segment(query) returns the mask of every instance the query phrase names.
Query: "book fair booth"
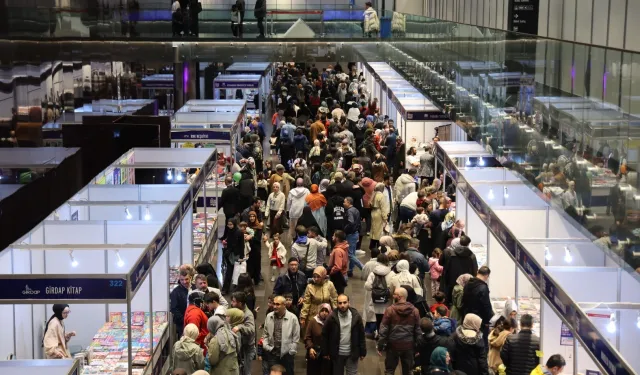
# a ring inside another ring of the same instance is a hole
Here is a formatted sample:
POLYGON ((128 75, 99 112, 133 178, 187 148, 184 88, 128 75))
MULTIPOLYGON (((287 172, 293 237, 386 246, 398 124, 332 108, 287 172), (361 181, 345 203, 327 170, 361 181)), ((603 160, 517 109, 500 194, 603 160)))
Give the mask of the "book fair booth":
POLYGON ((258 74, 220 74, 213 80, 214 90, 214 99, 241 99, 246 101, 248 111, 250 115, 262 115, 265 109, 261 98, 267 97, 269 93, 270 87, 269 79, 264 75, 258 74))
POLYGON ((451 123, 448 116, 409 83, 387 63, 379 62, 361 62, 358 69, 364 73, 365 85, 371 99, 377 98, 381 114, 386 115, 393 121, 400 135, 408 144, 428 142, 437 135, 437 128, 451 123))
MULTIPOLYGON (((499 167, 492 168, 467 167, 462 163, 454 163, 447 149, 463 152, 464 142, 437 142, 436 153, 437 162, 454 178, 456 185, 456 218, 465 220, 465 231, 472 241, 470 248, 476 255, 479 265, 485 264, 493 271, 488 282, 495 313, 501 313, 507 300, 516 302, 519 316, 527 312, 535 318, 533 331, 541 337, 541 350, 546 356, 557 353, 563 355, 568 361, 563 373, 589 373, 594 370, 604 374, 632 374, 640 371, 640 358, 636 355, 635 344, 640 338, 640 278, 624 262, 616 252, 599 247, 590 234, 573 224, 565 213, 549 203, 547 198, 515 172, 499 167)), ((471 150, 479 145, 474 142, 466 142, 471 150)))
POLYGON ((3 356, 14 355, 15 359, 39 361, 43 357, 42 340, 44 329, 54 303, 69 303, 71 312, 65 323, 66 332, 77 332, 67 345, 80 364, 77 374, 154 374, 168 372, 170 348, 167 344, 173 331, 169 307, 169 292, 177 283, 177 271, 180 264, 209 262, 215 257, 217 218, 215 209, 193 212, 194 197, 206 193, 205 179, 216 166, 216 149, 132 149, 116 161, 89 184, 26 235, 0 254, 0 278, 4 287, 0 290, 0 315, 13 330, 6 330, 0 339, 0 352, 3 356), (165 184, 135 185, 135 174, 129 171, 139 168, 157 170, 163 174, 165 184), (175 174, 177 169, 189 171, 181 179, 175 174))

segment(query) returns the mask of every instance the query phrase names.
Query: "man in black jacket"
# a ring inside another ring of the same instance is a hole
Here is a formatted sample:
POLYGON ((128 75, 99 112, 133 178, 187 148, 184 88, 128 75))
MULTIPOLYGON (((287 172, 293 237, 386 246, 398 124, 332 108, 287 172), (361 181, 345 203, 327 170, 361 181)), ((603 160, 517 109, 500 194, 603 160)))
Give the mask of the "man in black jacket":
POLYGON ((358 359, 363 360, 366 355, 366 348, 364 330, 364 326, 362 318, 356 309, 350 307, 348 295, 340 294, 337 299, 338 308, 328 317, 323 329, 323 338, 321 350, 322 355, 333 363, 333 375, 344 374, 346 368, 347 375, 353 375, 357 374, 358 359))
POLYGON ((226 188, 222 191, 219 203, 219 207, 222 207, 226 219, 230 219, 235 217, 240 211, 239 209, 240 193, 239 189, 233 185, 233 179, 230 177, 226 177, 225 182, 226 188))
POLYGON ((431 355, 436 348, 441 346, 446 348, 450 352, 451 342, 447 336, 435 335, 433 321, 429 318, 424 317, 420 321, 420 325, 422 333, 422 340, 417 344, 417 348, 419 355, 417 364, 421 365, 421 374, 425 375, 430 373, 429 370, 431 355))
POLYGON ((494 314, 490 298, 490 293, 487 285, 491 270, 486 266, 482 266, 478 271, 476 277, 470 279, 463 289, 462 306, 462 314, 463 322, 465 316, 470 313, 479 316, 482 320, 482 324, 481 329, 483 333, 483 339, 485 343, 485 347, 488 351, 488 345, 489 323, 494 314))
POLYGON ((178 285, 170 292, 170 309, 178 337, 181 337, 184 326, 184 314, 187 308, 189 289, 191 285, 191 275, 185 270, 181 270, 180 272, 178 285))
POLYGON ((356 254, 357 246, 359 239, 361 227, 361 220, 360 211, 354 207, 354 200, 350 197, 346 197, 344 200, 343 205, 346 210, 346 222, 344 227, 344 231, 346 235, 346 239, 349 244, 349 265, 348 276, 353 277, 353 270, 356 266, 361 270, 363 269, 363 265, 357 257, 356 254))
POLYGON ((283 296, 286 294, 291 293, 293 297, 293 300, 296 305, 301 305, 307 285, 308 279, 302 271, 299 271, 299 260, 295 257, 290 257, 288 263, 288 269, 287 273, 280 275, 277 279, 273 291, 275 295, 283 296))
POLYGON ((257 20, 259 30, 259 34, 258 38, 265 38, 264 19, 266 17, 267 9, 266 4, 266 0, 256 0, 254 11, 254 15, 257 20))
POLYGON ((520 320, 521 331, 516 334, 508 336, 505 343, 501 349, 500 356, 506 368, 506 375, 527 374, 531 373, 538 365, 539 363, 538 351, 540 350, 540 341, 539 337, 532 333, 533 317, 528 314, 524 314, 520 320))
POLYGON ((453 240, 450 247, 446 248, 440 262, 440 264, 444 267, 442 276, 442 280, 440 290, 445 293, 447 303, 451 303, 453 288, 457 285, 456 280, 460 275, 468 273, 472 275, 476 274, 478 270, 478 264, 474 253, 470 250, 469 245, 471 241, 468 236, 464 235, 457 239, 453 240))

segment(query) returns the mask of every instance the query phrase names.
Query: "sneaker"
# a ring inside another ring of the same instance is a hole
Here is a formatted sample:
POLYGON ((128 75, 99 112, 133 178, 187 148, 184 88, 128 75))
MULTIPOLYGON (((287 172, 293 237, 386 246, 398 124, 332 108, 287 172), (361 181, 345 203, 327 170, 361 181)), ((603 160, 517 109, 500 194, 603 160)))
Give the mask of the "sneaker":
POLYGON ((363 250, 358 249, 355 253, 356 253, 356 257, 362 257, 367 254, 366 253, 364 250, 363 250))
POLYGON ((353 272, 352 271, 348 271, 347 276, 349 277, 353 277, 353 272))
POLYGON ((275 280, 275 276, 272 276, 270 280, 272 281, 270 282, 274 282, 275 280))

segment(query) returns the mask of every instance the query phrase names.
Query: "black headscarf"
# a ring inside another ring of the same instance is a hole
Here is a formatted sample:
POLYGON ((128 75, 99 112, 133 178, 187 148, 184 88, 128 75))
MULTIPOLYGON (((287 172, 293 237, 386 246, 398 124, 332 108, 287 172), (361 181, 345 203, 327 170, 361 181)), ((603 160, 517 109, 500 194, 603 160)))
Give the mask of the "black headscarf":
POLYGON ((304 206, 302 215, 298 220, 297 225, 301 225, 308 229, 309 228, 313 226, 314 226, 319 229, 321 233, 318 233, 322 236, 324 236, 314 216, 313 215, 311 208, 308 206, 304 206))
POLYGON ((52 308, 53 312, 53 314, 49 319, 46 324, 42 342, 44 346, 44 336, 46 336, 46 333, 49 327, 50 322, 54 317, 61 321, 64 319, 63 314, 62 316, 64 309, 70 306, 67 304, 54 304, 52 308))

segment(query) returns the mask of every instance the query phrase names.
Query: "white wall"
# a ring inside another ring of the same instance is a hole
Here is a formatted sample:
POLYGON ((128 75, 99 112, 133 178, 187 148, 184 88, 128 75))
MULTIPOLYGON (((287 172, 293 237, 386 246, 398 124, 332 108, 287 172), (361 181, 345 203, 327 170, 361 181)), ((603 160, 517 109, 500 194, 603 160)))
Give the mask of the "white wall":
MULTIPOLYGON (((479 26, 506 30, 507 26, 508 7, 508 0, 424 0, 424 11, 423 15, 427 17, 479 26)), ((416 10, 420 1, 415 0, 416 5, 416 10)))

